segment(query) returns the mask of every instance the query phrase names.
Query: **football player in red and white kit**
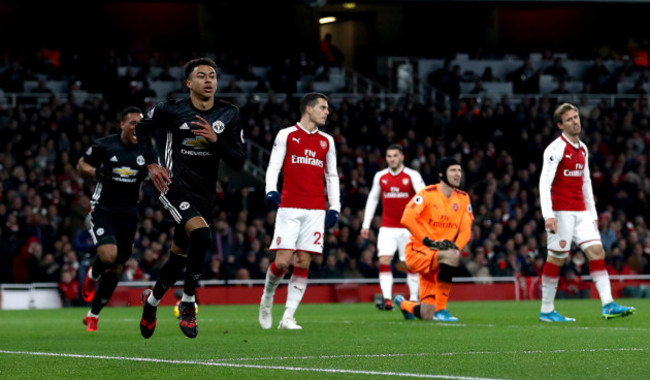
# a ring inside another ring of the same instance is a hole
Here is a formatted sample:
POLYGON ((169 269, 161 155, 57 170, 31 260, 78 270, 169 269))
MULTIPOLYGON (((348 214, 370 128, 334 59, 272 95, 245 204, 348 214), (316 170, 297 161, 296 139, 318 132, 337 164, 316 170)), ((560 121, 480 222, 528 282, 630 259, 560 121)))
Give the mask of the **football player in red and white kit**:
POLYGON ((266 203, 275 208, 279 207, 276 217, 274 234, 270 249, 276 252, 276 257, 267 272, 264 290, 260 304, 259 321, 262 328, 269 329, 272 324, 272 316, 271 312, 274 293, 294 258, 294 266, 288 288, 285 312, 277 328, 297 330, 303 328, 295 322, 294 314, 306 290, 309 265, 313 254, 322 254, 324 237, 324 230, 334 227, 338 221, 340 207, 340 193, 334 141, 331 136, 319 130, 325 123, 329 114, 328 99, 325 95, 318 93, 310 93, 303 97, 300 104, 301 120, 296 125, 280 130, 275 139, 266 175, 266 203), (281 197, 277 190, 278 175, 283 171, 283 184, 281 197), (326 212, 325 186, 330 209, 326 212))
POLYGON ((543 164, 539 185, 541 209, 547 232, 547 246, 548 254, 542 275, 542 302, 539 320, 546 322, 572 322, 576 319, 563 316, 555 311, 554 304, 560 269, 568 256, 573 242, 588 256, 590 274, 599 293, 602 304, 602 315, 605 319, 630 315, 636 310, 632 307, 621 306, 615 303, 612 296, 610 283, 604 261, 605 255, 598 228, 598 221, 592 189, 588 164, 588 153, 586 145, 580 140, 581 126, 578 108, 568 103, 563 103, 554 112, 554 120, 562 132, 561 136, 554 140, 544 151, 543 164))
MULTIPOLYGON (((387 148, 385 157, 388 167, 376 173, 367 199, 361 232, 361 236, 367 240, 369 236, 369 229, 380 198, 382 202, 382 220, 377 239, 377 246, 379 261, 379 281, 384 301, 376 306, 381 310, 393 310, 392 299, 393 276, 391 266, 391 262, 397 250, 400 262, 405 262, 405 246, 409 242, 410 232, 402 226, 400 222, 405 206, 414 195, 426 185, 418 172, 403 165, 404 157, 401 145, 393 144, 387 148)), ((418 301, 418 292, 419 277, 417 273, 407 272, 407 283, 411 301, 418 301)))

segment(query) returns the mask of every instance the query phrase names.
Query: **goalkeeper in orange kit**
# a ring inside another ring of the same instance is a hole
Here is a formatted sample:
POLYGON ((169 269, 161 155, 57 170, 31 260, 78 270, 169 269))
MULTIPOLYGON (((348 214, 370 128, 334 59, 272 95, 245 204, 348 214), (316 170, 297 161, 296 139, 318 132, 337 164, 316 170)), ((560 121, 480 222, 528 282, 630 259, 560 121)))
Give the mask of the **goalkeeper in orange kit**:
POLYGON ((451 315, 446 308, 455 269, 459 265, 460 251, 469 241, 471 236, 471 226, 474 219, 472 208, 468 194, 458 189, 462 176, 462 169, 460 164, 455 158, 445 157, 438 160, 438 172, 441 181, 437 184, 428 186, 417 193, 405 207, 401 222, 411 233, 410 241, 406 247, 406 264, 409 271, 420 273, 419 303, 405 300, 403 296, 398 295, 394 300, 406 319, 435 320, 445 322, 457 322, 458 318, 451 315))

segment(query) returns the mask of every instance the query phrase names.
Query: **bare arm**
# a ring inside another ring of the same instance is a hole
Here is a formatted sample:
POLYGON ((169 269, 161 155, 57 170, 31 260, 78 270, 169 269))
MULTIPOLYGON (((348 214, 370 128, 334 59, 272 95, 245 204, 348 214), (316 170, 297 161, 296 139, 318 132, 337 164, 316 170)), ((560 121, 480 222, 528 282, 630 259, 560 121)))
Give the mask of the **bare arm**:
POLYGON ((77 163, 76 168, 79 172, 82 177, 86 179, 92 180, 96 179, 96 168, 85 161, 83 157, 81 157, 77 163))

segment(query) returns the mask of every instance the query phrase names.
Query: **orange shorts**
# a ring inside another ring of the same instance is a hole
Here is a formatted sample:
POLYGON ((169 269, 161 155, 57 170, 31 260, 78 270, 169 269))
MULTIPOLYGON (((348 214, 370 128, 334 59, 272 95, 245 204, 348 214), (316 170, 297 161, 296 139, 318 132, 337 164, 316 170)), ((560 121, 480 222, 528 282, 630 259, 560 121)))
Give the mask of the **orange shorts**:
POLYGON ((405 252, 406 264, 409 270, 419 274, 419 295, 421 303, 431 304, 435 304, 435 292, 437 279, 437 275, 439 270, 438 257, 438 251, 424 247, 420 248, 414 248, 413 242, 409 242, 406 246, 405 252))

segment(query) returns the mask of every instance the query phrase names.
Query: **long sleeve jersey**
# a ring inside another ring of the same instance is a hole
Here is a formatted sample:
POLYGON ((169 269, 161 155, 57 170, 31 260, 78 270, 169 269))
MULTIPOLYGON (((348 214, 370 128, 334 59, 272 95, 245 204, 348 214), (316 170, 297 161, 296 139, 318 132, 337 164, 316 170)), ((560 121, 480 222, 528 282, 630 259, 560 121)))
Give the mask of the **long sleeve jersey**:
POLYGON ((395 173, 388 168, 378 171, 373 178, 372 186, 367 199, 362 226, 362 228, 369 228, 380 199, 382 203, 382 218, 381 227, 403 228, 400 222, 404 209, 409 200, 419 191, 426 186, 420 174, 416 171, 406 167, 402 167, 402 169, 395 173))
POLYGON ((266 175, 266 192, 277 191, 280 172, 284 173, 280 207, 307 209, 326 209, 325 187, 327 191, 327 199, 330 205, 328 209, 340 211, 340 190, 334 141, 331 136, 317 129, 309 133, 298 122, 296 125, 280 130, 275 139, 266 175))
POLYGON ((554 211, 590 211, 595 221, 597 217, 588 164, 588 151, 586 145, 581 141, 577 144, 572 143, 562 134, 545 149, 539 184, 540 200, 542 214, 545 220, 554 217, 554 211))
POLYGON ((448 199, 442 192, 439 184, 428 186, 420 191, 410 200, 405 209, 400 223, 411 231, 411 240, 417 249, 425 249, 422 240, 427 237, 434 241, 444 239, 453 241, 461 251, 471 238, 471 228, 474 217, 469 196, 466 192, 456 189, 448 199))

